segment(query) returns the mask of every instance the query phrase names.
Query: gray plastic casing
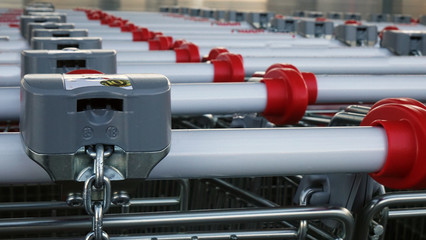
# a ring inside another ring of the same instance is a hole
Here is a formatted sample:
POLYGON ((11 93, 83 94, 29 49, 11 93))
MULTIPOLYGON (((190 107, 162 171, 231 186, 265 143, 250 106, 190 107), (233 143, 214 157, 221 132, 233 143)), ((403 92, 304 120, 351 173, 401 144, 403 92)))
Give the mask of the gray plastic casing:
POLYGON ((391 16, 393 17, 391 18, 392 22, 396 23, 400 23, 409 24, 411 23, 412 17, 410 15, 396 14, 391 16))
POLYGON ((33 29, 33 37, 87 37, 88 35, 88 30, 86 29, 33 29))
POLYGON ((116 50, 82 50, 71 48, 68 49, 60 50, 24 50, 21 54, 21 77, 26 74, 45 73, 66 73, 73 70, 84 69, 91 69, 110 74, 115 74, 117 70, 116 63, 116 50))
POLYGON ((257 28, 268 28, 270 25, 271 20, 275 17, 275 13, 271 12, 249 12, 247 15, 247 22, 248 22, 257 28))
POLYGON ((66 13, 56 12, 29 12, 28 15, 37 16, 59 16, 61 18, 61 22, 65 23, 67 19, 67 15, 66 13))
POLYGON ((426 15, 424 15, 419 18, 419 23, 423 25, 426 25, 426 15))
POLYGON ((200 17, 205 18, 213 19, 215 14, 215 10, 213 9, 200 9, 200 17))
POLYGON ((29 15, 30 12, 54 12, 55 10, 54 8, 47 6, 28 6, 24 8, 24 10, 23 14, 25 15, 29 15))
POLYGON ((61 22, 61 18, 58 16, 35 16, 27 15, 24 15, 20 16, 20 31, 21 35, 25 38, 27 38, 27 34, 28 32, 27 27, 28 23, 35 22, 61 22))
POLYGON ((278 32, 292 33, 296 32, 297 24, 299 21, 299 19, 291 18, 274 18, 271 22, 271 29, 278 32))
POLYGON ((392 52, 397 55, 413 55, 417 54, 424 55, 426 54, 426 31, 407 31, 393 30, 391 31, 384 31, 381 43, 381 46, 387 48, 392 52))
POLYGON ((377 42, 378 38, 377 27, 378 26, 370 25, 345 24, 339 25, 335 27, 335 37, 340 41, 350 46, 374 46, 377 42))
POLYGON ((331 39, 333 35, 334 31, 334 23, 331 21, 324 21, 306 20, 302 20, 298 22, 297 27, 297 33, 302 36, 308 38, 322 38, 331 39))
POLYGON ((225 20, 229 22, 242 22, 246 21, 247 17, 247 12, 245 12, 229 10, 230 11, 227 11, 225 16, 225 20))
POLYGON ((199 17, 200 15, 200 13, 201 9, 199 8, 189 8, 189 16, 195 17, 199 17))
POLYGON ((32 33, 34 29, 74 29, 75 27, 76 26, 72 23, 60 23, 50 22, 46 22, 44 23, 29 23, 27 26, 27 38, 29 45, 31 42, 31 38, 32 40, 33 34, 32 33))
POLYGON ((344 13, 344 20, 355 20, 360 21, 361 19, 361 15, 360 13, 346 12, 348 13, 344 13))
POLYGON ((80 38, 74 37, 75 38, 69 37, 60 38, 44 37, 33 37, 31 41, 31 48, 37 50, 43 49, 50 50, 63 50, 61 49, 72 47, 80 49, 102 49, 102 39, 99 37, 78 37, 80 38))
POLYGON ((305 11, 305 13, 304 13, 306 17, 311 18, 313 18, 324 17, 324 13, 323 12, 315 11, 305 11))
POLYGON ((216 10, 215 9, 213 18, 218 21, 225 21, 226 17, 226 11, 224 10, 216 10))
POLYGON ((343 18, 343 13, 341 12, 330 12, 328 13, 327 14, 327 18, 330 19, 334 19, 338 20, 343 18))
POLYGON ((85 146, 99 144, 115 146, 112 156, 106 159, 105 163, 109 168, 104 171, 115 169, 122 175, 114 180, 128 178, 143 178, 147 176, 152 168, 168 153, 171 137, 171 122, 170 83, 165 76, 158 74, 129 74, 125 75, 83 74, 31 74, 24 77, 21 81, 21 114, 20 127, 22 140, 29 156, 46 169, 53 180, 80 180, 82 172, 93 165, 93 159, 84 152, 85 146), (104 82, 118 82, 112 86, 104 82))
POLYGON ((369 19, 370 22, 388 22, 389 20, 389 14, 386 14, 377 13, 373 14, 370 14, 369 19))

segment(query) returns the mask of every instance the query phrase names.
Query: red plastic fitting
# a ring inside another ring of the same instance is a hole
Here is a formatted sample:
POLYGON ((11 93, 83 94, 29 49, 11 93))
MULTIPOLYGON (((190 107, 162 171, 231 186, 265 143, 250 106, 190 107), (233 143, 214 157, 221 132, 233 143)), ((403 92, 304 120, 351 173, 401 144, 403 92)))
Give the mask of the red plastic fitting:
POLYGON ((292 69, 299 73, 302 79, 304 80, 308 90, 308 97, 309 95, 308 103, 311 104, 315 104, 316 102, 317 97, 318 93, 317 81, 316 77, 313 73, 307 72, 300 72, 295 66, 291 64, 281 63, 271 65, 266 71, 265 73, 265 77, 268 72, 275 70, 273 69, 292 69))
POLYGON ((133 38, 133 41, 147 41, 152 38, 150 38, 150 33, 148 29, 146 28, 138 28, 132 31, 133 38))
POLYGON ((268 72, 262 82, 266 85, 267 93, 267 104, 263 114, 266 119, 271 122, 278 125, 291 124, 297 123, 304 115, 308 105, 308 90, 305 82, 299 73, 293 69, 289 68, 285 69, 274 69, 268 72))
POLYGON ((189 42, 183 39, 178 39, 180 40, 176 40, 173 44, 172 48, 175 49, 173 48, 178 48, 184 44, 189 42))
POLYGON ((205 59, 205 61, 209 61, 215 59, 222 53, 229 53, 229 51, 225 48, 221 47, 218 47, 211 49, 208 56, 205 59))
POLYGON ((228 53, 220 53, 217 58, 210 60, 214 68, 214 77, 213 82, 243 82, 245 75, 242 56, 238 54, 228 53))
POLYGON ((361 22, 360 22, 356 20, 347 20, 343 23, 346 25, 361 25, 361 22))
POLYGON ((130 22, 128 22, 124 24, 121 27, 121 32, 132 32, 136 30, 137 30, 138 27, 134 24, 130 22))
POLYGON ((179 48, 174 48, 174 50, 176 54, 176 61, 177 63, 190 62, 200 62, 200 55, 198 46, 192 43, 184 43, 186 44, 182 44, 179 48))
POLYGON ((419 105, 422 103, 410 104, 410 101, 402 100, 403 103, 407 102, 407 104, 394 103, 392 102, 376 106, 370 111, 361 123, 362 126, 379 126, 384 128, 386 132, 388 141, 386 161, 382 169, 377 172, 369 174, 378 182, 390 188, 399 189, 422 189, 426 187, 426 107, 419 105))
POLYGON ((167 36, 159 36, 154 39, 152 39, 148 40, 149 48, 149 50, 170 50, 170 49, 172 45, 172 41, 174 41, 167 36))

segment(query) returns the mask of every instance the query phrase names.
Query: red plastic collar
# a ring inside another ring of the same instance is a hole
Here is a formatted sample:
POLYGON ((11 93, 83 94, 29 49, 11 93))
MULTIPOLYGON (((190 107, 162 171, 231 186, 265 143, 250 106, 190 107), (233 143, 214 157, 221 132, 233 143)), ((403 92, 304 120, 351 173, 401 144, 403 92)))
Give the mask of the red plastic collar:
POLYGON ((182 46, 184 44, 189 42, 183 39, 178 39, 180 40, 176 40, 173 44, 172 48, 175 49, 173 48, 178 48, 182 46))
POLYGON ((218 47, 211 49, 211 52, 210 50, 208 57, 207 55, 206 61, 209 61, 215 59, 222 53, 229 53, 229 51, 225 48, 221 47, 218 47))
POLYGON ((314 20, 317 22, 326 22, 327 20, 327 18, 322 17, 318 17, 314 20))
POLYGON ((426 110, 426 106, 422 103, 414 99, 410 98, 385 98, 387 99, 383 99, 375 103, 370 109, 370 111, 380 106, 387 104, 393 103, 401 105, 405 104, 406 105, 412 105, 417 106, 426 110))
POLYGON ((300 72, 294 65, 286 63, 277 63, 275 64, 274 64, 269 67, 268 68, 265 72, 265 74, 272 70, 277 68, 281 69, 288 68, 292 69, 298 72, 299 74, 300 72))
POLYGON ((214 78, 213 82, 243 82, 245 75, 242 56, 238 54, 226 53, 221 53, 216 59, 210 60, 214 68, 214 78))
POLYGON ((356 20, 348 20, 343 23, 346 25, 351 25, 349 24, 357 25, 361 25, 361 22, 360 22, 356 20))
POLYGON ((121 32, 132 32, 136 30, 137 30, 137 26, 135 24, 128 22, 124 24, 121 27, 121 32))
POLYGON ((172 37, 164 36, 160 36, 153 39, 148 40, 149 48, 149 50, 170 50, 172 43, 173 40, 169 38, 171 38, 172 37))
POLYGON ((188 62, 200 62, 200 60, 199 47, 192 43, 186 43, 177 48, 174 49, 174 50, 176 54, 176 61, 177 63, 188 62))
POLYGON ((150 34, 148 29, 146 28, 138 28, 132 31, 133 38, 133 41, 148 41, 150 38, 150 34))
POLYGON ((268 72, 262 82, 265 83, 267 90, 267 104, 263 114, 269 121, 277 125, 292 124, 296 123, 303 117, 308 105, 308 90, 305 82, 299 73, 293 69, 288 68, 286 69, 274 69, 268 72))
POLYGON ((96 70, 90 69, 77 69, 79 70, 75 70, 65 73, 68 74, 103 74, 105 73, 96 70))
POLYGON ((426 187, 426 111, 424 106, 420 107, 416 105, 392 103, 388 103, 376 107, 368 113, 360 125, 365 126, 382 126, 386 131, 388 142, 388 147, 387 158, 385 164, 381 170, 375 173, 369 174, 378 182, 388 187, 396 189, 421 189, 426 187))

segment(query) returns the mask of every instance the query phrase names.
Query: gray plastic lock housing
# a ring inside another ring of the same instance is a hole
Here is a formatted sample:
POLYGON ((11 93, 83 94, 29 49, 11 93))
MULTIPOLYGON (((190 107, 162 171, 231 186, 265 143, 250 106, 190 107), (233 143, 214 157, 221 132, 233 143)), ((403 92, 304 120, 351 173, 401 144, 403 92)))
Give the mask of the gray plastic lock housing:
POLYGON ((228 11, 227 11, 225 16, 225 20, 229 22, 243 22, 247 20, 247 12, 237 11, 230 10, 228 11))
POLYGON ((322 38, 331 39, 333 35, 334 31, 334 23, 331 21, 324 21, 310 20, 306 19, 308 20, 302 20, 298 22, 297 27, 297 33, 302 36, 308 38, 322 38))
POLYGON ((213 18, 217 21, 225 21, 226 17, 226 11, 224 10, 216 10, 215 9, 213 18))
POLYGON ((102 49, 102 39, 99 37, 84 37, 76 38, 66 37, 62 38, 42 37, 33 37, 31 43, 31 48, 35 50, 39 50, 43 49, 50 50, 61 50, 65 48, 91 49, 102 49))
POLYGON ((200 15, 201 9, 199 8, 189 8, 189 16, 194 17, 199 17, 200 15))
POLYGON ((36 29, 74 29, 75 27, 76 26, 72 23, 58 23, 50 22, 47 22, 43 23, 29 23, 27 26, 27 38, 29 45, 31 42, 31 40, 33 36, 33 30, 36 29))
POLYGON ((24 8, 24 12, 23 13, 24 15, 28 15, 32 12, 54 12, 55 10, 55 9, 46 5, 47 6, 28 6, 24 8))
POLYGON ((375 14, 370 14, 369 19, 370 22, 388 22, 389 20, 389 14, 373 13, 375 14))
POLYGON ((271 20, 275 17, 275 13, 271 12, 249 12, 247 15, 247 21, 255 27, 258 28, 269 28, 271 20))
POLYGON ((33 29, 33 37, 62 37, 60 38, 69 37, 87 37, 88 35, 88 30, 86 29, 33 29))
POLYGON ((117 70, 116 63, 116 50, 81 50, 72 48, 61 50, 24 50, 21 54, 21 77, 26 74, 45 73, 66 73, 70 71, 82 69, 91 69, 110 74, 115 74, 117 70))
POLYGON ((391 20, 393 21, 391 22, 397 23, 410 24, 412 19, 412 17, 410 15, 396 14, 394 15, 393 15, 391 20))
POLYGON ((419 18, 419 23, 423 25, 426 25, 426 15, 424 15, 419 18))
POLYGON ((206 9, 202 8, 204 9, 200 9, 200 17, 205 18, 212 19, 214 18, 215 10, 213 9, 206 9))
POLYGON ((289 18, 285 17, 287 18, 274 18, 271 22, 271 28, 273 31, 289 33, 294 33, 296 32, 297 24, 299 21, 299 19, 293 18, 289 18))
POLYGON ((381 43, 381 46, 386 48, 392 52, 397 55, 411 55, 422 56, 426 54, 426 31, 411 31, 395 30, 390 31, 384 31, 381 43))
POLYGON ((324 13, 323 12, 315 11, 305 11, 304 15, 306 16, 304 17, 311 18, 317 18, 324 17, 324 13))
POLYGON ((20 123, 21 135, 27 154, 50 174, 51 178, 56 181, 71 180, 83 181, 92 174, 93 159, 85 151, 85 147, 100 144, 108 146, 114 146, 112 155, 104 160, 105 168, 105 175, 114 180, 138 178, 146 178, 151 170, 169 151, 171 135, 170 83, 165 76, 157 74, 136 74, 118 75, 96 74, 31 74, 24 77, 21 81, 21 117, 20 123))
POLYGON ((34 16, 59 16, 61 18, 61 22, 65 23, 67 19, 67 15, 66 13, 56 12, 30 12, 27 14, 34 16))
POLYGON ((40 23, 45 22, 61 22, 61 18, 58 16, 40 16, 22 15, 24 16, 20 16, 20 31, 21 35, 25 38, 27 38, 27 32, 28 34, 27 26, 29 23, 34 22, 40 23))
POLYGON ((333 19, 338 20, 343 18, 343 13, 341 12, 330 12, 328 13, 327 14, 327 18, 329 19, 333 19))
POLYGON ((374 46, 377 42, 378 39, 377 26, 371 25, 346 24, 335 26, 335 35, 336 39, 350 46, 374 46))
POLYGON ((361 19, 361 14, 359 13, 350 12, 346 12, 345 14, 344 12, 344 20, 355 20, 360 21, 361 19))

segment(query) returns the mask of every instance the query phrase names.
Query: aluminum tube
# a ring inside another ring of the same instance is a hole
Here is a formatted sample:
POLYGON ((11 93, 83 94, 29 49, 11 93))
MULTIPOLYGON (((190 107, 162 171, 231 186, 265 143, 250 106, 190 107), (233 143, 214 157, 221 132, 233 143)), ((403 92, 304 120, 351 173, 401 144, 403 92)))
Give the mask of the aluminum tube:
MULTIPOLYGON (((335 47, 325 48, 303 47, 297 48, 272 48, 266 47, 264 48, 229 48, 228 50, 233 53, 237 53, 242 55, 244 57, 375 57, 392 56, 393 54, 388 50, 383 48, 369 47, 359 47, 355 48, 351 47, 343 47, 339 48, 335 47)), ((211 49, 209 48, 200 48, 199 50, 201 55, 208 55, 211 49)))
POLYGON ((289 63, 294 65, 301 71, 312 72, 316 74, 426 74, 426 57, 400 56, 390 57, 358 57, 354 58, 342 57, 318 57, 314 58, 294 57, 279 58, 253 57, 244 58, 244 66, 246 76, 250 76, 257 71, 264 71, 271 65, 277 63, 289 63))
POLYGON ((0 45, 0 51, 13 51, 20 50, 29 49, 30 47, 27 41, 2 41, 0 45))
POLYGON ((2 165, 0 169, 0 184, 34 183, 44 183, 51 182, 51 180, 47 173, 40 166, 30 159, 27 156, 22 145, 20 135, 17 133, 2 133, 0 136, 0 149, 1 155, 0 161, 2 165))
POLYGON ((206 39, 198 38, 200 39, 188 37, 183 39, 189 40, 195 44, 200 47, 207 47, 211 46, 216 47, 220 46, 223 47, 266 47, 271 46, 269 47, 296 46, 316 46, 321 47, 334 46, 338 46, 341 44, 333 40, 321 39, 318 38, 314 39, 288 39, 284 38, 279 40, 271 40, 261 41, 257 39, 247 39, 243 40, 233 39, 220 39, 214 40, 206 39))
MULTIPOLYGON (((21 54, 17 52, 10 51, 8 52, 0 52, 0 64, 19 64, 21 59, 21 54)), ((1 41, 0 43, 1 45, 1 41)))
POLYGON ((388 75, 384 76, 380 75, 370 75, 366 76, 362 75, 356 76, 320 76, 317 76, 318 95, 316 103, 320 104, 331 103, 348 103, 361 102, 372 103, 385 98, 404 97, 413 98, 420 101, 426 101, 426 75, 414 75, 410 76, 398 75, 388 75))
POLYGON ((388 214, 389 219, 404 218, 423 217, 425 217, 426 215, 426 208, 416 208, 412 209, 406 209, 390 210, 388 214))
POLYGON ((117 71, 119 74, 140 73, 160 73, 165 75, 169 79, 171 83, 209 83, 213 82, 214 76, 214 68, 212 64, 202 63, 193 63, 155 64, 125 64, 117 63, 117 71))
MULTIPOLYGON (((6 64, 4 65, 0 65, 0 87, 6 87, 19 86, 21 77, 21 72, 20 65, 12 64, 6 64)), ((9 95, 0 95, 0 97, 9 97, 9 95)))
POLYGON ((272 230, 250 231, 214 232, 205 233, 205 232, 190 233, 172 234, 149 235, 151 236, 144 235, 140 236, 110 237, 111 240, 150 240, 154 239, 161 240, 194 240, 195 235, 197 240, 224 240, 235 239, 242 240, 275 239, 279 240, 286 239, 296 239, 298 235, 296 230, 279 229, 281 230, 272 230))
POLYGON ((176 52, 171 50, 167 50, 165 51, 117 51, 117 62, 124 63, 176 63, 177 58, 176 57, 176 52))
POLYGON ((214 114, 228 114, 254 112, 263 112, 266 106, 267 98, 267 92, 265 84, 261 83, 212 83, 210 84, 173 84, 171 90, 171 106, 173 114, 188 115, 196 115, 209 113, 214 114))
POLYGON ((303 174, 356 172, 375 172, 381 169, 386 159, 387 147, 387 140, 386 133, 383 128, 361 127, 354 128, 305 128, 233 130, 191 131, 173 131, 170 154, 160 162, 151 172, 149 176, 150 179, 176 178, 199 178, 263 176, 273 176, 303 174))
POLYGON ((128 43, 133 41, 133 37, 132 33, 126 32, 117 33, 115 32, 103 32, 101 31, 97 32, 90 30, 88 32, 88 36, 91 37, 101 37, 103 42, 103 43, 107 41, 117 41, 122 40, 120 41, 125 41, 125 43, 128 43))
MULTIPOLYGON (((273 208, 265 209, 261 208, 257 209, 223 210, 183 212, 167 213, 168 212, 149 214, 115 214, 105 215, 103 221, 104 230, 123 228, 138 228, 145 227, 191 225, 197 225, 228 222, 227 223, 259 222, 268 221, 296 220, 329 219, 336 219, 344 225, 346 232, 346 239, 351 240, 354 232, 354 221, 350 212, 344 208, 328 207, 296 207, 294 208, 273 208)), ((0 233, 31 232, 62 231, 84 230, 90 228, 91 222, 89 216, 73 216, 69 217, 61 217, 22 219, 4 219, 0 220, 0 233)))
MULTIPOLYGON (((344 128, 338 127, 334 128, 302 128, 268 129, 196 130, 173 130, 170 153, 150 172, 149 179, 213 178, 218 177, 236 177, 275 176, 303 174, 375 172, 382 168, 386 158, 387 150, 387 139, 385 130, 378 127, 352 127, 344 128)), ((51 180, 43 169, 32 161, 24 152, 20 138, 18 133, 0 134, 0 152, 4 153, 0 161, 0 183, 33 182, 31 183, 48 182, 51 180)))
POLYGON ((0 88, 0 97, 1 101, 0 108, 0 120, 17 120, 19 119, 20 111, 20 89, 17 87, 3 87, 5 88, 0 88))
POLYGON ((119 51, 139 51, 140 54, 140 51, 149 51, 149 46, 148 42, 136 42, 125 40, 103 40, 102 43, 102 48, 105 49, 113 49, 119 51))
MULTIPOLYGON (((0 203, 0 211, 22 211, 37 210, 54 209, 81 208, 84 206, 76 206, 70 207, 66 202, 60 201, 44 201, 42 202, 4 202, 0 203)), ((129 199, 129 206, 161 206, 178 205, 180 202, 178 198, 174 197, 165 197, 161 198, 151 198, 129 199)), ((120 207, 122 206, 113 204, 112 203, 111 207, 120 207)))

